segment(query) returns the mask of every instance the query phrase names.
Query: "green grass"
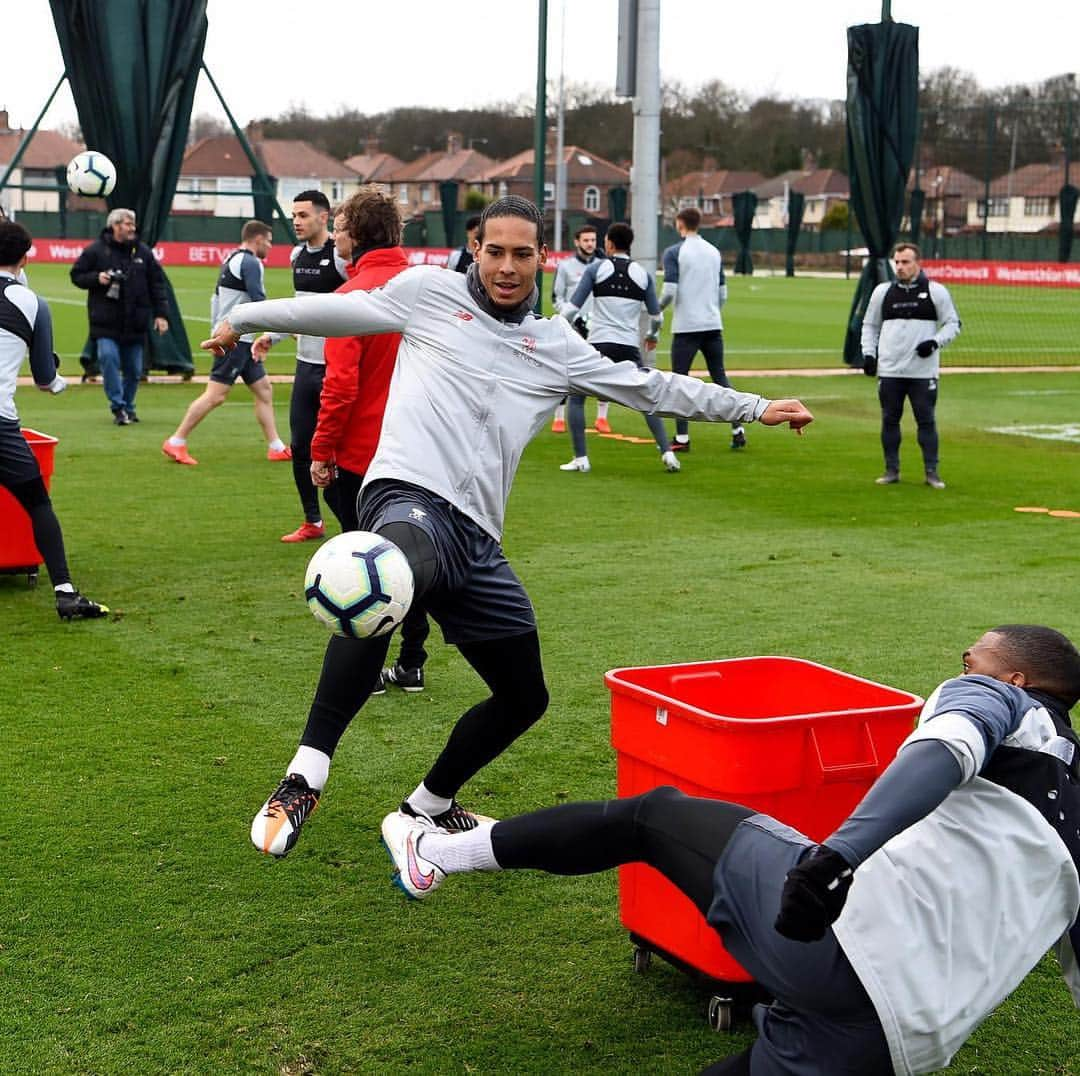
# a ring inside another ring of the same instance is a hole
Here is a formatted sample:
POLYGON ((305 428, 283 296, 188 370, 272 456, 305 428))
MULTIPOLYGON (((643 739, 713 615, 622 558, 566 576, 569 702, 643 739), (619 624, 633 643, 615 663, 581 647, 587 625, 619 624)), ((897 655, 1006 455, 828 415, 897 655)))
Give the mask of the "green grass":
MULTIPOLYGON (((834 278, 730 275, 729 300, 724 312, 727 367, 734 370, 821 368, 841 368, 844 333, 856 281, 834 278)), ((1080 308, 1075 289, 960 286, 951 289, 964 325, 959 339, 942 353, 945 366, 984 365, 988 366, 1080 364, 1080 308)), ((57 347, 64 361, 63 372, 81 373, 77 358, 86 337, 85 294, 70 284, 67 265, 40 265, 31 269, 31 284, 51 302, 56 325, 57 347)), ((207 373, 211 362, 197 346, 209 331, 209 299, 217 276, 214 269, 184 267, 168 270, 190 337, 198 373, 207 373)), ((271 351, 267 369, 272 373, 293 373, 295 346, 285 340, 271 351)), ((272 298, 291 294, 291 276, 286 269, 266 270, 267 294, 272 298)), ((668 366, 670 316, 666 316, 659 348, 660 366, 668 366)), ((545 305, 550 306, 550 279, 545 281, 545 305)))
MULTIPOLYGON (((631 974, 629 942, 618 921, 616 875, 563 879, 525 873, 453 878, 430 904, 409 905, 390 884, 388 862, 377 843, 379 819, 422 777, 457 716, 481 696, 480 684, 455 651, 435 641, 424 695, 373 698, 343 740, 323 806, 288 860, 266 861, 248 846, 248 823, 292 754, 318 673, 325 637, 299 597, 309 549, 277 541, 300 520, 289 470, 267 462, 242 388, 196 434, 197 469, 170 465, 158 449, 199 387, 169 383, 140 390, 140 426, 113 428, 99 386, 76 386, 56 400, 24 388, 18 398, 23 423, 59 436, 53 492, 76 582, 115 610, 109 621, 61 625, 45 585, 30 591, 22 578, 0 576, 0 613, 4 626, 3 751, 12 792, 0 832, 0 1046, 6 1071, 32 1073, 689 1073, 750 1041, 747 1029, 719 1038, 704 1023, 705 992, 661 962, 643 977, 631 974)), ((1076 593, 1080 520, 1015 513, 1017 504, 1080 511, 1080 444, 986 433, 992 425, 1075 422, 1080 380, 1073 374, 948 376, 939 403, 945 493, 918 484, 913 430, 905 428, 905 483, 879 489, 878 411, 872 382, 862 377, 744 379, 742 387, 805 398, 819 419, 803 438, 752 426, 746 453, 730 452, 727 427, 698 427, 682 474, 663 474, 651 447, 601 439, 589 447, 595 470, 587 477, 560 473, 568 439, 543 432, 526 453, 510 503, 505 548, 537 606, 552 703, 544 721, 466 787, 465 802, 502 816, 565 800, 613 795, 615 766, 603 672, 611 667, 775 653, 801 656, 922 694, 959 669, 959 652, 984 629, 1005 621, 1047 622, 1080 639, 1076 593)), ((1080 1022, 1052 961, 1044 961, 958 1056, 956 1072, 1080 1074, 1080 1022)), ((616 430, 643 434, 641 418, 613 407, 616 430)), ((275 397, 283 429, 288 388, 275 397)))

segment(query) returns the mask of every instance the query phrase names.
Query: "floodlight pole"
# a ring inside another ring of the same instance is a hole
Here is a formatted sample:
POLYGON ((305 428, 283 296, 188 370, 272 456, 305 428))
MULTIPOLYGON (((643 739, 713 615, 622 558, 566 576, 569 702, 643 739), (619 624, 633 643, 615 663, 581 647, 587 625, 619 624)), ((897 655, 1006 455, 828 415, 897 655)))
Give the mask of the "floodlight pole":
POLYGON ((534 200, 539 210, 543 215, 545 204, 545 183, 546 103, 546 89, 547 13, 547 0, 538 0, 539 16, 536 98, 534 123, 534 200))
POLYGON ((655 272, 658 261, 657 211, 659 202, 659 155, 661 104, 659 52, 660 20, 660 0, 637 0, 637 21, 636 80, 633 102, 633 162, 631 168, 631 225, 635 236, 633 248, 634 257, 651 273, 655 272))
POLYGON ((4 189, 11 175, 19 164, 31 139, 36 133, 44 117, 60 88, 67 78, 66 70, 60 77, 30 129, 24 135, 12 158, 0 179, 0 192, 4 189))

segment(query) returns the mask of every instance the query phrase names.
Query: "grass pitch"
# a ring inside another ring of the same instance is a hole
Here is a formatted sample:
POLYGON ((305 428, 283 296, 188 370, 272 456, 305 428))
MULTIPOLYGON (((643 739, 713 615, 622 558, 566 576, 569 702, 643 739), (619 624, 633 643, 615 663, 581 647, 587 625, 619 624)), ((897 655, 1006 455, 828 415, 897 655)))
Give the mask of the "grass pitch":
MULTIPOLYGON (((690 1073, 751 1041, 745 1027, 729 1037, 710 1032, 703 1018, 706 993, 661 962, 636 977, 618 917, 616 875, 563 879, 522 872, 452 878, 430 903, 409 905, 389 883, 389 862, 378 845, 378 822, 422 776, 458 715, 482 695, 479 682, 455 651, 434 640, 425 694, 373 698, 343 739, 324 801, 290 858, 270 862, 248 845, 248 824, 294 750, 317 676, 326 638, 300 597, 309 548, 277 541, 300 521, 289 468, 267 462, 243 387, 196 431, 197 468, 176 467, 158 449, 200 387, 150 384, 139 391, 140 426, 113 428, 99 385, 76 386, 57 399, 23 388, 17 398, 23 423, 59 436, 53 493, 77 584, 115 610, 109 621, 60 624, 45 583, 34 592, 21 577, 0 577, 0 613, 5 629, 4 743, 13 793, 0 832, 5 881, 0 898, 0 1040, 7 1071, 33 1073, 690 1073)), ((879 489, 878 407, 870 379, 840 374, 826 378, 741 378, 738 388, 803 397, 818 418, 804 438, 753 426, 745 453, 729 451, 727 426, 697 426, 681 474, 664 474, 650 445, 593 439, 591 475, 562 474, 569 440, 543 432, 526 452, 509 506, 505 547, 536 605, 553 703, 543 721, 463 790, 466 804, 502 816, 570 799, 612 796, 615 770, 603 673, 607 668, 773 653, 804 657, 922 694, 959 669, 959 652, 986 628, 1007 621, 1045 621, 1080 639, 1076 600, 1080 520, 1013 511, 1019 505, 1080 511, 1080 444, 1066 439, 1080 400, 1076 374, 946 375, 940 393, 943 493, 922 486, 912 425, 905 425, 903 484, 879 489), (1037 424, 1061 427, 1058 441, 987 431, 1037 424)), ((989 1020, 954 1062, 954 1071, 989 1074, 1080 1073, 1080 1020, 1049 958, 989 1020)), ((74 308, 60 350, 78 351, 84 311, 74 308)), ((640 416, 612 408, 617 432, 643 433, 640 416)), ((287 386, 276 387, 280 427, 287 426, 287 386)))

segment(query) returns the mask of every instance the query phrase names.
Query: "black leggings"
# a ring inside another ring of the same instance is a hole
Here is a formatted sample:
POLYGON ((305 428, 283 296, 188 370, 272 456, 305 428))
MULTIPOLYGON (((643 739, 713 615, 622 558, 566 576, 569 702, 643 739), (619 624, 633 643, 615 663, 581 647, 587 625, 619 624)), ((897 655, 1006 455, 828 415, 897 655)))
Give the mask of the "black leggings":
POLYGON ((307 522, 314 523, 321 519, 317 489, 311 481, 310 470, 311 459, 310 450, 318 419, 322 385, 325 374, 325 366, 298 360, 290 402, 289 414, 293 477, 307 522))
POLYGON ((886 470, 900 471, 901 422, 905 398, 910 401, 917 426, 917 437, 926 471, 937 471, 939 447, 935 416, 937 397, 937 379, 916 379, 881 377, 878 382, 878 392, 882 416, 881 438, 886 470))
MULTIPOLYGON (((730 387, 730 382, 726 375, 724 360, 724 347, 722 330, 717 329, 712 331, 677 333, 672 336, 671 355, 671 366, 672 372, 685 375, 689 373, 698 350, 703 354, 711 379, 715 384, 730 387)), ((676 433, 682 437, 689 433, 689 423, 684 419, 676 419, 676 433)))
MULTIPOLYGON (((423 782, 433 794, 451 799, 465 782, 512 743, 544 714, 549 698, 543 675, 538 635, 533 631, 518 635, 459 645, 459 650, 486 683, 492 695, 463 714, 452 731, 449 740, 423 782)), ((332 756, 342 735, 374 689, 388 651, 391 635, 356 639, 333 636, 326 650, 321 674, 301 743, 332 756)), ((428 535, 419 528, 401 521, 381 526, 378 531, 400 547, 408 559, 414 575, 415 600, 422 608, 423 598, 435 578, 436 551, 428 535)))
POLYGON ((71 580, 61 528, 42 478, 40 476, 29 481, 7 486, 11 494, 26 512, 30 519, 34 542, 43 559, 52 585, 70 584, 71 580))
POLYGON ((501 868, 530 868, 563 875, 594 873, 637 861, 652 866, 690 898, 704 916, 712 903, 714 871, 718 860, 738 824, 755 813, 738 804, 689 796, 667 785, 635 797, 608 801, 566 804, 501 821, 492 830, 492 850, 501 868))

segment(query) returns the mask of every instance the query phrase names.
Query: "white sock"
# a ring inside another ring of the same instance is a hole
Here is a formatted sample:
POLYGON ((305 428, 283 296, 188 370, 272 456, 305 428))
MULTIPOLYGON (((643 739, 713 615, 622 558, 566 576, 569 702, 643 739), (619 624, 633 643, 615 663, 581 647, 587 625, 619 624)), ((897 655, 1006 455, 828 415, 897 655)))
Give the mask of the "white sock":
POLYGON ((607 418, 608 413, 609 401, 604 401, 602 400, 597 402, 597 418, 607 418))
POLYGON ((304 777, 310 787, 321 792, 325 786, 328 776, 330 764, 330 756, 318 749, 302 745, 298 749, 286 772, 291 773, 297 773, 304 777))
POLYGON ((413 792, 407 798, 407 802, 414 808, 431 817, 435 816, 449 809, 452 804, 453 800, 437 796, 429 791, 422 781, 413 792))
POLYGON ((564 404, 560 404, 556 406, 554 417, 555 421, 561 421, 565 420, 565 411, 566 409, 564 404))
POLYGON ((689 434, 676 434, 674 440, 680 443, 688 443, 690 439, 689 434))
POLYGON ((491 834, 494 822, 479 822, 477 828, 461 833, 445 833, 426 831, 418 838, 417 853, 447 874, 472 871, 497 871, 502 869, 493 853, 491 834))
POLYGON ((54 587, 54 593, 77 593, 77 590, 71 582, 58 585, 54 587))
POLYGON ((280 451, 284 449, 285 445, 279 436, 269 443, 268 448, 272 451, 280 451))
POLYGON ((744 428, 740 425, 732 425, 732 434, 745 433, 744 428))
POLYGON ((177 447, 181 447, 187 444, 186 438, 182 438, 175 435, 171 435, 168 440, 170 445, 177 447))

